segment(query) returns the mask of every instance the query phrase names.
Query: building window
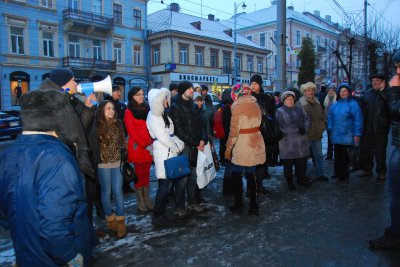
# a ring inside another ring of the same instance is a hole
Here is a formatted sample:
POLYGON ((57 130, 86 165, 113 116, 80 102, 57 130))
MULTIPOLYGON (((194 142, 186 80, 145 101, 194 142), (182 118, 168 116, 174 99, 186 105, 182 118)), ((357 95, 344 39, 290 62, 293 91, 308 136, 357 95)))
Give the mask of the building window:
POLYGON ((237 61, 236 61, 237 63, 236 68, 237 66, 237 70, 241 70, 242 68, 242 56, 241 54, 237 54, 237 61))
POLYGON ((224 74, 230 74, 231 72, 231 54, 229 53, 223 53, 223 70, 224 74))
POLYGON ((48 57, 54 57, 54 33, 48 32, 43 32, 43 40, 42 38, 43 46, 43 56, 48 57))
POLYGON ((122 64, 122 44, 119 42, 114 42, 113 47, 114 55, 114 59, 116 62, 116 64, 122 64))
POLYGON ((277 31, 274 31, 274 39, 276 45, 277 43, 277 31))
POLYGON ((184 45, 186 46, 180 46, 179 49, 179 63, 182 64, 188 64, 188 46, 184 45))
POLYGON ((320 45, 320 36, 317 36, 316 39, 316 46, 319 47, 320 45))
POLYGON ((263 71, 263 60, 262 58, 258 58, 257 61, 257 71, 258 73, 262 73, 263 71))
POLYGON ((324 47, 327 48, 328 48, 328 40, 326 39, 324 39, 324 47))
POLYGON ((71 9, 79 9, 79 0, 68 0, 68 7, 71 9))
POLYGON ((137 66, 141 66, 141 47, 139 46, 134 46, 133 57, 133 65, 137 66))
POLYGON ((266 38, 265 33, 261 33, 260 36, 260 46, 264 47, 265 45, 265 40, 266 38))
POLYGON ((24 43, 24 28, 19 27, 15 27, 11 26, 10 29, 11 37, 11 41, 12 53, 15 54, 25 54, 24 43))
POLYGON ((210 53, 210 67, 214 68, 218 68, 218 50, 211 50, 210 53))
POLYGON ((158 46, 154 47, 153 48, 153 65, 156 65, 160 64, 160 47, 158 46))
POLYGON ((96 14, 101 15, 102 13, 102 0, 94 0, 93 3, 93 13, 96 14))
POLYGON ((53 8, 53 0, 41 0, 40 3, 41 6, 47 8, 53 8))
POLYGON ((195 52, 195 62, 196 66, 203 66, 204 64, 204 59, 203 61, 204 55, 204 48, 198 47, 196 47, 195 52))
POLYGON ((306 37, 309 38, 310 36, 310 34, 308 33, 306 33, 306 37))
POLYGON ((251 41, 252 41, 252 36, 247 36, 246 38, 251 41))
POLYGON ((296 45, 300 45, 301 39, 300 32, 298 29, 296 32, 296 45))
POLYGON ((93 40, 93 59, 100 60, 102 59, 102 52, 101 41, 97 40, 93 40))
POLYGON ((139 29, 141 29, 141 10, 135 9, 133 11, 134 23, 133 27, 139 29))
POLYGON ((120 24, 122 24, 122 5, 117 4, 113 4, 113 16, 114 24, 122 25, 120 24))
POLYGON ((69 57, 78 58, 80 57, 80 45, 78 37, 74 36, 70 36, 69 39, 68 47, 69 49, 69 57))
POLYGON ((247 71, 252 72, 253 70, 253 56, 247 56, 247 71))

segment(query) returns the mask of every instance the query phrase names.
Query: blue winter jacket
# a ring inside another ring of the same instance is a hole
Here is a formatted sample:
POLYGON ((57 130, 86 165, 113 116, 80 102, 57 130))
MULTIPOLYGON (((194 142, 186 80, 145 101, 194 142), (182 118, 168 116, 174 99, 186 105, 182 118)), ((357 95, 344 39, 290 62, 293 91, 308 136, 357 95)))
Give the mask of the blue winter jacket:
POLYGON ((55 137, 42 134, 20 135, 13 144, 8 147, 0 156, 0 214, 5 215, 11 234, 18 267, 28 266, 33 267, 56 266, 65 265, 80 253, 84 258, 85 266, 89 265, 91 258, 93 230, 88 220, 87 211, 87 206, 83 190, 83 182, 76 161, 69 149, 55 137))
POLYGON ((360 106, 355 100, 351 98, 351 89, 345 84, 339 85, 337 94, 338 96, 337 102, 332 105, 328 114, 328 130, 331 136, 331 141, 333 144, 350 145, 354 145, 354 136, 361 136, 363 129, 363 117, 360 106), (348 88, 350 95, 349 97, 343 99, 339 98, 339 89, 343 87, 348 88))

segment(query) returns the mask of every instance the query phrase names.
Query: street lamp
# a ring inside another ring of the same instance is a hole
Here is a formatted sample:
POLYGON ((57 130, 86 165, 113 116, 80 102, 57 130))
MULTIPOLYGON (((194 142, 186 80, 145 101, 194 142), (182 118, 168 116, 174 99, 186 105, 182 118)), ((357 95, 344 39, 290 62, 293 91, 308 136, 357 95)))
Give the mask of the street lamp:
POLYGON ((237 75, 238 77, 237 68, 237 28, 236 30, 237 24, 237 10, 240 5, 244 9, 247 7, 244 1, 238 4, 235 1, 234 4, 234 71, 233 76, 234 74, 234 80, 233 84, 236 84, 237 82, 237 75))

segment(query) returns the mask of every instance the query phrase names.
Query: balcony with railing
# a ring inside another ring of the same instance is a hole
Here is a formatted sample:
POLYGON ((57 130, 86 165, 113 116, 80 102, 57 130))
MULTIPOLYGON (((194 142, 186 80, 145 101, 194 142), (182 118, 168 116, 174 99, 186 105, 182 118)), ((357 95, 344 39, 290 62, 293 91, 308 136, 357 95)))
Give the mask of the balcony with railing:
POLYGON ((71 67, 89 69, 112 70, 116 70, 116 61, 110 60, 102 60, 90 58, 70 57, 63 57, 62 62, 63 67, 71 67))
POLYGON ((66 9, 64 10, 63 11, 63 22, 66 23, 70 23, 83 26, 91 27, 95 27, 104 30, 112 30, 114 27, 113 17, 107 17, 90 12, 83 11, 75 9, 66 9))
POLYGON ((315 72, 316 75, 325 75, 323 76, 327 75, 327 70, 325 69, 316 69, 315 72))
POLYGON ((327 48, 322 46, 317 46, 317 49, 316 49, 318 53, 323 53, 327 52, 327 48))

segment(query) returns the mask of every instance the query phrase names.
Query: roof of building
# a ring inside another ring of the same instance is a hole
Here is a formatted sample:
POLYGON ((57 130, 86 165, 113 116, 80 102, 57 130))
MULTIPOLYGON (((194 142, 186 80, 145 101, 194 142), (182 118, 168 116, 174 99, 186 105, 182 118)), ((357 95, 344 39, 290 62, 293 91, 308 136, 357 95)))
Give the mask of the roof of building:
MULTIPOLYGON (((179 12, 172 11, 168 9, 164 9, 148 15, 148 29, 152 31, 152 33, 161 32, 170 30, 209 39, 214 39, 227 42, 234 43, 234 33, 231 37, 223 31, 229 31, 230 27, 224 25, 220 22, 199 17, 179 12), (191 24, 201 22, 201 29, 198 29, 191 24)), ((237 44, 259 49, 266 49, 262 47, 244 37, 238 33, 237 36, 237 44)))
MULTIPOLYGON (((237 30, 243 30, 261 26, 262 25, 273 24, 277 22, 277 5, 273 5, 271 6, 254 12, 248 13, 243 12, 237 14, 237 30)), ((336 34, 336 32, 332 30, 332 28, 324 25, 312 19, 301 13, 291 9, 287 7, 286 12, 286 19, 292 19, 299 22, 321 30, 327 32, 336 34)), ((225 26, 229 27, 233 27, 234 23, 234 17, 227 20, 221 21, 225 26)))

